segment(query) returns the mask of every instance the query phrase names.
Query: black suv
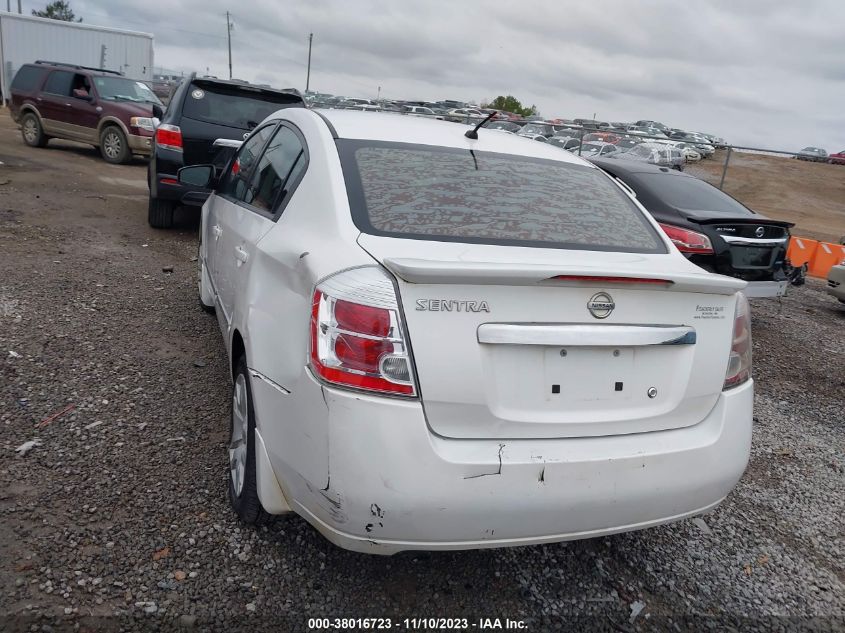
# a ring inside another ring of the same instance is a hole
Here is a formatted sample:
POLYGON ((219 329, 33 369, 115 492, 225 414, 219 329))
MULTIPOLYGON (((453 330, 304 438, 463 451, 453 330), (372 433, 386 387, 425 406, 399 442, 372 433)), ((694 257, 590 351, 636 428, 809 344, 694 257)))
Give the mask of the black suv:
POLYGON ((615 178, 635 194, 638 200, 650 213, 677 247, 694 263, 711 272, 739 278, 750 282, 743 292, 750 297, 782 296, 787 285, 785 265, 792 223, 769 219, 746 207, 732 197, 704 181, 669 168, 628 161, 593 159, 593 163, 615 178))
POLYGON ((148 219, 151 226, 158 228, 168 228, 172 225, 174 209, 179 205, 200 207, 208 195, 206 191, 179 184, 177 171, 184 166, 198 164, 214 164, 223 168, 234 150, 213 145, 216 139, 244 140, 251 130, 273 112, 286 107, 306 107, 303 98, 297 90, 278 90, 237 81, 198 76, 194 73, 183 81, 175 91, 156 131, 154 146, 148 170, 149 196, 148 219))

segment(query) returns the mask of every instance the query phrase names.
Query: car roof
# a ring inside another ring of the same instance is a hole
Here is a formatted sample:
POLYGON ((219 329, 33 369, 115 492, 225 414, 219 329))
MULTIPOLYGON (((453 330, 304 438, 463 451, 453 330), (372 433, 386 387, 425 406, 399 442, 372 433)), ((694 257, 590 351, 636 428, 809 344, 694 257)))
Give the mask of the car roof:
POLYGON ((643 162, 633 161, 625 161, 614 159, 590 159, 590 162, 614 175, 643 174, 658 174, 684 178, 693 178, 695 177, 667 167, 662 167, 643 162))
POLYGON ((28 63, 23 65, 50 70, 63 70, 69 72, 84 73, 96 76, 125 77, 124 73, 118 71, 106 69, 91 67, 68 63, 42 60, 37 60, 36 62, 28 63))
POLYGON ((333 126, 338 138, 368 140, 459 148, 474 148, 483 151, 529 156, 585 165, 589 164, 562 149, 512 134, 499 134, 484 128, 479 128, 477 141, 467 138, 464 133, 471 128, 462 124, 420 117, 410 117, 395 113, 358 112, 345 110, 314 110, 333 126))

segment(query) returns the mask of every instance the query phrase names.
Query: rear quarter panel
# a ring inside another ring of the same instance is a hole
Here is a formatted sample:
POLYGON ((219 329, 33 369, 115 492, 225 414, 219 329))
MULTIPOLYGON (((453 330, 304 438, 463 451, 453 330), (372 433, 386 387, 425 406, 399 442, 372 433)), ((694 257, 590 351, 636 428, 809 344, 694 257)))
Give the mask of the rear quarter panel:
POLYGON ((308 144, 309 166, 299 186, 278 221, 259 241, 248 279, 247 300, 236 315, 234 326, 243 336, 249 366, 290 393, 286 396, 276 395, 276 403, 256 401, 258 422, 275 470, 285 479, 288 487, 302 484, 315 491, 326 486, 328 473, 329 414, 322 390, 309 377, 308 363, 311 303, 314 288, 320 279, 344 269, 376 263, 355 243, 358 232, 352 223, 336 147, 326 125, 313 112, 296 108, 290 119, 300 129, 308 144))

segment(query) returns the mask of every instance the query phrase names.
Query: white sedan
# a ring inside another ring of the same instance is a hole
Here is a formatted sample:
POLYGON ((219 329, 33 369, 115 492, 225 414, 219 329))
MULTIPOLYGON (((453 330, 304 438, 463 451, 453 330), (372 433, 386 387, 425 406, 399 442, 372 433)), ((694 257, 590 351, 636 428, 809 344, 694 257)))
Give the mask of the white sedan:
POLYGON ((752 427, 751 344, 748 305, 740 291, 746 282, 707 273, 687 261, 627 188, 583 160, 555 147, 481 129, 476 132, 435 120, 336 110, 289 109, 281 110, 256 127, 218 178, 211 165, 182 168, 181 181, 214 188, 202 210, 198 287, 201 304, 216 313, 229 357, 233 387, 229 446, 229 496, 233 509, 245 523, 260 523, 273 514, 297 513, 333 542, 347 549, 383 554, 407 550, 443 550, 511 546, 579 539, 650 527, 706 512, 730 494, 748 462, 752 427))

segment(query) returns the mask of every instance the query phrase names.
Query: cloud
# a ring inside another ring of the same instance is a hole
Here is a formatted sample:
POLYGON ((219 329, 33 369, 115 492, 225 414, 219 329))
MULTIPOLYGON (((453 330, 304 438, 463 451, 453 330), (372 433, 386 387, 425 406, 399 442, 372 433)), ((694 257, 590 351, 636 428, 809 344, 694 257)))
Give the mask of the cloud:
POLYGON ((219 0, 146 0, 142 4, 109 0, 73 0, 73 9, 88 22, 155 33, 157 65, 187 72, 193 70, 228 77, 225 12, 231 9, 235 25, 232 42, 234 76, 252 81, 304 88, 308 33, 314 33, 311 88, 349 96, 375 97, 379 91, 388 98, 477 100, 510 93, 549 116, 588 117, 595 113, 604 120, 653 119, 688 129, 705 129, 740 144, 795 149, 808 145, 845 147, 845 133, 841 105, 845 100, 840 26, 845 22, 845 4, 839 0, 805 0, 799 3, 773 3, 768 0, 711 0, 705 3, 664 0, 565 2, 558 0, 499 2, 428 0, 417 4, 387 0, 288 0, 251 0, 235 5, 219 0))

